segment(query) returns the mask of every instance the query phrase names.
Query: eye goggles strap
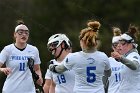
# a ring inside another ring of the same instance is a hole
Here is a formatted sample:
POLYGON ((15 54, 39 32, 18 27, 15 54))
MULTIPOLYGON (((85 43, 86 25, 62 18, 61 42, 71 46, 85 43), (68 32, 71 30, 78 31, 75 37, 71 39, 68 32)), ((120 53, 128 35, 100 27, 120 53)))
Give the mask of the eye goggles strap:
MULTIPOLYGON (((62 52, 64 49, 62 46, 62 43, 61 46, 61 50, 58 56, 55 57, 55 59, 59 58, 61 56, 62 52)), ((56 49, 56 48, 55 47, 55 49, 56 49)), ((55 51, 56 53, 56 50, 55 51)))

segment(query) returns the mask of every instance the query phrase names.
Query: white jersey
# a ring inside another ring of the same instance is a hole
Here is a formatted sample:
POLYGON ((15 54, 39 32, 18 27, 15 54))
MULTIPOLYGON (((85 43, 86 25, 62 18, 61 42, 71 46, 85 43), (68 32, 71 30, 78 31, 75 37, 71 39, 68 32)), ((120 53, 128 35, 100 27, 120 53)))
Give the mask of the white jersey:
POLYGON ((67 69, 71 69, 75 71, 75 80, 74 93, 104 93, 104 87, 103 83, 102 78, 104 74, 104 70, 108 70, 111 69, 110 66, 108 58, 106 54, 102 52, 97 51, 93 53, 85 53, 81 51, 80 52, 72 53, 69 54, 64 60, 64 65, 67 69))
POLYGON ((109 56, 109 60, 112 72, 110 77, 109 78, 109 82, 108 93, 117 93, 119 86, 120 88, 121 78, 122 80, 121 74, 121 70, 123 66, 123 64, 122 63, 115 60, 114 58, 110 57, 109 56))
POLYGON ((32 57, 34 59, 35 63, 36 64, 40 64, 40 61, 38 49, 34 46, 27 44, 26 48, 22 51, 20 51, 20 50, 16 48, 14 44, 10 44, 10 45, 3 47, 5 48, 1 51, 0 58, 0 62, 2 62, 2 64, 6 63, 6 67, 8 67, 12 70, 11 74, 8 75, 4 84, 3 88, 2 93, 36 93, 35 90, 34 81, 33 83, 32 75, 29 68, 28 69, 27 62, 28 60, 27 59, 28 57, 32 57))
MULTIPOLYGON (((66 71, 61 74, 55 73, 51 71, 48 69, 45 76, 45 79, 52 79, 53 81, 56 85, 55 89, 55 93, 74 93, 73 90, 74 85, 75 81, 75 76, 74 71, 70 70, 66 71)), ((63 63, 59 63, 55 60, 51 60, 53 61, 53 64, 58 65, 62 64, 63 63)))
POLYGON ((138 53, 136 52, 131 52, 126 58, 132 61, 138 61, 139 63, 139 68, 136 70, 132 70, 126 66, 124 65, 123 64, 123 69, 121 70, 122 76, 122 80, 119 88, 119 92, 117 93, 140 93, 140 57, 138 53))

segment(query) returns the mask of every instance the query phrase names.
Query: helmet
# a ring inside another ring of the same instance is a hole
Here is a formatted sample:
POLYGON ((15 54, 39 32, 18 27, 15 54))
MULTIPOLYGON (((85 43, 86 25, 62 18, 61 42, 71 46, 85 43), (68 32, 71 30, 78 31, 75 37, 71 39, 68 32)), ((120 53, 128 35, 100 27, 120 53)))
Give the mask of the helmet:
MULTIPOLYGON (((47 45, 50 46, 53 42, 55 44, 55 48, 56 48, 64 41, 66 44, 67 48, 70 47, 71 47, 71 43, 68 37, 64 34, 55 34, 51 36, 48 40, 48 41, 47 45)), ((66 47, 65 46, 65 48, 66 48, 66 47)))

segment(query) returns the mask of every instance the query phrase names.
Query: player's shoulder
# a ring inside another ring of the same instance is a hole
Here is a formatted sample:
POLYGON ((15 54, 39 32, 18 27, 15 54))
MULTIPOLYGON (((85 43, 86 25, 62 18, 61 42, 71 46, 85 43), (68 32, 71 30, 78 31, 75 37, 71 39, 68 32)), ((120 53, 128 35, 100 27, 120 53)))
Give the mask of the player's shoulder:
POLYGON ((103 55, 107 55, 103 52, 101 51, 96 51, 96 53, 103 55))
POLYGON ((14 44, 8 44, 10 45, 6 45, 4 48, 4 50, 11 51, 9 50, 14 50, 12 49, 14 46, 14 44))
POLYGON ((110 60, 116 60, 112 57, 107 58, 110 60))
POLYGON ((66 63, 69 59, 69 61, 73 61, 73 62, 78 59, 79 55, 78 52, 73 52, 75 53, 70 53, 65 57, 63 61, 66 61, 66 63))
POLYGON ((131 59, 132 58, 139 59, 140 61, 140 54, 139 56, 138 52, 130 52, 132 53, 128 54, 127 58, 131 59))
POLYGON ((36 46, 29 44, 27 44, 27 48, 34 49, 34 50, 38 50, 36 46))
POLYGON ((36 48, 36 46, 29 44, 27 44, 27 48, 28 47, 36 48))
POLYGON ((65 57, 76 57, 81 53, 79 52, 73 52, 75 53, 70 53, 65 57))
POLYGON ((133 55, 139 56, 138 52, 132 52, 127 56, 135 56, 133 55))
POLYGON ((101 56, 106 57, 108 58, 107 54, 101 51, 96 51, 96 54, 101 56))
POLYGON ((115 63, 121 63, 117 61, 112 57, 107 58, 109 59, 110 64, 115 63))
POLYGON ((9 48, 13 46, 14 46, 13 42, 12 44, 6 45, 5 48, 9 48))

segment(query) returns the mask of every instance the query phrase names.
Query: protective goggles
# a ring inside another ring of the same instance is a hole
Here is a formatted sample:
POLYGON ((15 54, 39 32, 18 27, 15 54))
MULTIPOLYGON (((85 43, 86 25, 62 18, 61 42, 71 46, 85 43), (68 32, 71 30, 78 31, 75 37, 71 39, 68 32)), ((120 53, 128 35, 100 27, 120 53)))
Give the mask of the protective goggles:
POLYGON ((16 33, 20 34, 18 35, 24 35, 22 34, 29 35, 29 31, 27 30, 25 30, 19 29, 16 33))
POLYGON ((53 51, 54 49, 58 47, 59 41, 55 41, 57 42, 53 42, 47 45, 49 51, 53 51))

